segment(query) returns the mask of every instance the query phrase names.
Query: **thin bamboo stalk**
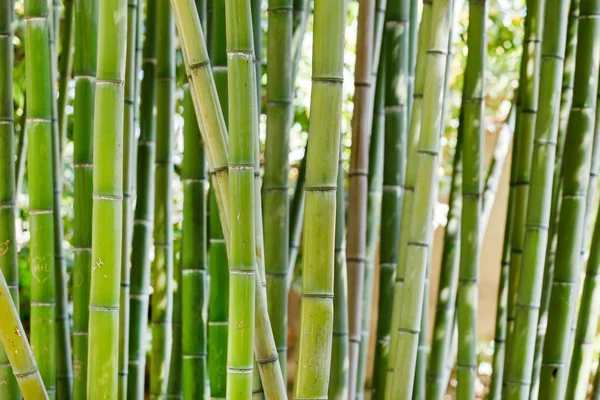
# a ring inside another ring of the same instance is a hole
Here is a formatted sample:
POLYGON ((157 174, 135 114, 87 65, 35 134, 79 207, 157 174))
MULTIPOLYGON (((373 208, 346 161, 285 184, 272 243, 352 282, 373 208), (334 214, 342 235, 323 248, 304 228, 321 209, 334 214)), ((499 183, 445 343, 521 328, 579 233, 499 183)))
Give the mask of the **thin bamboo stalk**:
POLYGON ((25 97, 23 105, 23 113, 21 117, 20 126, 20 130, 19 139, 17 145, 17 152, 15 172, 16 180, 16 197, 20 193, 22 193, 22 185, 26 167, 27 145, 26 120, 27 112, 27 105, 26 107, 27 100, 27 96, 25 92, 25 97))
MULTIPOLYGON (((421 317, 417 356, 415 369, 414 386, 412 397, 413 400, 418 400, 425 399, 426 391, 426 372, 428 348, 427 341, 427 331, 428 319, 427 312, 424 311, 421 317)), ((422 309, 424 310, 429 310, 430 271, 431 266, 432 252, 430 252, 427 264, 426 276, 424 286, 424 292, 422 309)))
POLYGON ((94 120, 94 151, 92 239, 92 257, 89 314, 89 339, 88 348, 89 360, 87 388, 87 399, 118 398, 118 359, 120 280, 121 262, 123 195, 123 131, 124 85, 126 61, 127 13, 127 0, 107 0, 99 3, 98 48, 97 73, 95 100, 95 114, 104 116, 94 120))
POLYGON ((288 186, 289 164, 288 160, 289 146, 289 130, 293 116, 292 47, 293 0, 270 0, 268 12, 269 32, 267 36, 267 54, 268 58, 267 69, 267 132, 265 148, 264 209, 269 211, 263 216, 264 224, 265 254, 268 308, 283 376, 286 381, 287 346, 288 274, 289 246, 289 204, 288 186))
MULTIPOLYGON (((579 292, 578 287, 581 259, 580 253, 582 245, 586 209, 586 202, 590 173, 594 127, 600 57, 600 46, 593 38, 600 33, 600 21, 595 17, 600 11, 600 2, 593 0, 582 0, 580 6, 573 98, 567 130, 561 175, 563 184, 558 230, 556 260, 549 306, 553 311, 548 317, 548 329, 544 346, 540 379, 540 395, 544 398, 564 398, 568 376, 568 361, 571 348, 571 326, 579 292)), ((567 18, 564 14, 565 26, 567 18)))
POLYGON ((451 6, 451 1, 437 1, 432 5, 431 28, 431 35, 428 46, 426 66, 423 72, 428 79, 427 88, 423 93, 422 124, 417 148, 412 155, 409 148, 409 158, 415 158, 416 164, 415 176, 419 178, 414 185, 414 206, 410 214, 402 213, 406 216, 410 215, 410 228, 408 232, 406 247, 406 258, 400 258, 403 254, 399 252, 397 277, 404 277, 403 293, 399 293, 395 297, 393 313, 398 315, 396 350, 390 358, 390 365, 393 365, 393 379, 388 381, 386 388, 386 398, 412 398, 418 341, 422 310, 427 261, 432 237, 432 217, 434 202, 437 196, 438 184, 437 170, 439 166, 439 151, 441 116, 443 111, 443 95, 447 57, 446 51, 448 47, 451 6))
POLYGON ((124 198, 123 205, 123 232, 121 268, 120 298, 119 335, 119 399, 125 400, 127 395, 129 349, 129 321, 130 311, 129 307, 131 259, 131 250, 133 223, 133 200, 135 196, 134 177, 136 151, 136 124, 135 117, 137 106, 137 99, 136 92, 138 72, 138 67, 136 58, 137 38, 137 20, 139 13, 138 0, 128 0, 127 19, 128 30, 127 35, 127 46, 125 80, 123 136, 123 194, 124 198))
POLYGON ((58 98, 58 120, 60 136, 60 143, 61 155, 66 142, 67 117, 66 110, 66 106, 68 102, 68 88, 72 73, 73 61, 74 22, 74 0, 63 0, 64 10, 64 21, 61 39, 61 53, 59 61, 59 84, 58 89, 59 93, 58 98))
POLYGON ((330 370, 332 338, 333 289, 335 198, 341 117, 343 70, 343 55, 346 2, 342 0, 316 0, 314 15, 312 88, 311 97, 311 109, 316 110, 311 115, 307 161, 306 192, 303 265, 303 283, 298 366, 293 398, 327 398, 330 370), (318 264, 320 268, 311 268, 318 264))
MULTIPOLYGON (((13 17, 13 2, 9 0, 2 0, 0 4, 0 157, 0 183, 0 249, 0 272, 3 277, 0 281, 0 315, 11 321, 6 327, 18 324, 17 329, 24 332, 18 317, 18 311, 14 306, 19 304, 17 249, 15 220, 16 206, 15 169, 14 144, 13 73, 13 29, 11 25, 13 17)), ((21 399, 21 394, 10 364, 11 359, 18 361, 16 357, 19 353, 10 354, 5 350, 10 348, 9 335, 20 336, 5 329, 0 336, 4 345, 0 350, 0 378, 6 383, 0 386, 0 397, 8 400, 21 399)), ((32 369, 34 363, 30 348, 26 340, 21 339, 18 345, 22 350, 26 346, 30 365, 25 362, 19 366, 15 372, 18 373, 32 369), (23 366, 29 367, 23 371, 23 366)), ((43 389, 43 384, 37 373, 39 382, 43 389)), ((26 133, 21 132, 21 138, 26 133)))
POLYGON ((30 259, 32 279, 31 284, 31 314, 30 319, 31 329, 30 336, 34 355, 37 360, 41 376, 47 389, 49 398, 53 399, 56 395, 56 299, 54 245, 54 216, 52 138, 52 96, 53 92, 51 66, 50 31, 52 25, 49 20, 47 2, 43 0, 28 0, 25 4, 25 38, 27 89, 28 96, 27 133, 29 137, 28 156, 28 185, 30 200, 30 259))
POLYGON ((562 188, 560 174, 568 121, 572 102, 575 61, 577 42, 577 35, 579 19, 579 0, 571 0, 567 28, 567 41, 565 53, 559 120, 559 126, 555 162, 550 222, 544 272, 542 293, 538 323, 538 330, 535 348, 534 362, 531 380, 531 398, 537 398, 539 387, 539 375, 541 367, 542 352, 547 325, 548 308, 555 258, 558 221, 560 206, 560 195, 562 188))
POLYGON ((156 140, 156 118, 155 114, 156 90, 156 56, 157 40, 156 35, 157 13, 157 0, 147 0, 146 7, 147 11, 146 20, 145 39, 141 64, 144 78, 140 86, 140 135, 137 145, 136 170, 136 189, 137 195, 133 226, 129 306, 130 311, 129 328, 129 338, 127 398, 132 399, 142 400, 144 395, 144 387, 147 339, 146 339, 148 307, 149 307, 150 261, 149 254, 154 222, 154 207, 156 140))
POLYGON ((73 397, 77 400, 86 399, 87 391, 89 299, 92 236, 93 138, 94 114, 94 97, 96 69, 98 13, 97 1, 76 0, 75 5, 76 30, 75 41, 74 63, 73 67, 75 83, 73 142, 74 146, 73 161, 74 171, 74 226, 73 239, 74 265, 73 288, 73 354, 74 378, 73 397))
POLYGON ((342 163, 342 147, 341 143, 339 155, 336 200, 335 239, 334 282, 334 309, 333 322, 330 377, 328 392, 328 398, 335 399, 347 399, 349 390, 348 381, 349 369, 348 362, 349 352, 348 305, 346 257, 345 244, 346 229, 345 224, 345 205, 346 199, 344 187, 345 183, 345 176, 342 163))

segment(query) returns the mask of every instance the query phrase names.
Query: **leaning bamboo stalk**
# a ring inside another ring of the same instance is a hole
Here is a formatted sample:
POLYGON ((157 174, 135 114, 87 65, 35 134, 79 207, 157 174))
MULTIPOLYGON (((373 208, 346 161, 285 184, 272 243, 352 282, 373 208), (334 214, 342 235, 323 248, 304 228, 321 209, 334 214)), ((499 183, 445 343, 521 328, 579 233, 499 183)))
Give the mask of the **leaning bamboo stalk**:
POLYGON ((375 0, 365 0, 360 2, 358 20, 355 78, 354 109, 352 124, 352 145, 351 149, 349 177, 348 231, 347 238, 346 259, 348 274, 348 307, 349 329, 349 386, 348 399, 353 400, 356 394, 362 325, 362 307, 365 275, 367 220, 369 132, 372 122, 373 108, 371 88, 372 82, 373 46, 375 7, 375 0))
POLYGON ((27 133, 29 137, 28 156, 28 167, 30 206, 30 259, 32 279, 31 284, 31 314, 30 318, 31 330, 30 334, 31 342, 41 375, 48 392, 49 399, 56 398, 56 327, 55 323, 56 311, 55 263, 54 256, 54 217, 52 139, 52 104, 53 90, 51 68, 50 30, 52 25, 49 20, 47 2, 43 0, 28 0, 25 4, 25 39, 27 88, 28 98, 27 123, 27 133))
POLYGON ((537 398, 539 387, 539 375, 541 367, 542 352, 547 325, 548 308, 555 258, 558 221, 560 206, 560 195, 562 188, 560 174, 561 174, 562 160, 568 121, 572 102, 575 60, 577 44, 577 35, 579 19, 579 0, 571 0, 567 28, 567 41, 565 53, 559 120, 559 128, 557 140, 551 209, 551 213, 543 281, 542 293, 538 323, 536 344, 532 376, 531 397, 537 398))
MULTIPOLYGON (((600 12, 600 2, 593 0, 582 0, 580 6, 573 98, 566 136, 562 173, 563 186, 562 191, 555 267, 549 305, 548 328, 545 341, 540 376, 540 396, 544 398, 564 398, 568 376, 568 361, 571 348, 571 326, 579 292, 578 287, 579 276, 581 272, 581 258, 580 254, 583 235, 592 151, 590 144, 593 140, 600 57, 600 44, 594 39, 600 32, 600 20, 596 17, 600 12)), ((566 24, 566 9, 564 19, 566 24)))
POLYGON ((417 148, 414 154, 408 154, 416 159, 416 168, 415 175, 418 179, 414 187, 414 203, 410 215, 410 226, 407 239, 406 258, 398 258, 399 270, 404 268, 404 274, 398 273, 396 278, 404 276, 403 292, 395 297, 393 312, 398 315, 396 352, 390 357, 394 378, 388 381, 386 392, 388 398, 408 398, 412 397, 416 359, 421 318, 427 262, 432 236, 432 218, 433 208, 438 189, 438 176, 441 115, 443 111, 443 95, 449 35, 451 1, 437 1, 432 5, 431 34, 428 47, 426 66, 424 72, 428 79, 427 88, 424 92, 421 130, 417 148))
POLYGON ((332 334, 335 201, 342 99, 344 33, 346 4, 345 0, 315 0, 311 108, 317 111, 310 115, 306 186, 304 238, 301 325, 298 366, 294 391, 294 398, 327 398, 331 357, 332 334), (319 268, 310 268, 318 264, 319 268))
POLYGON ((127 398, 127 393, 129 349, 129 318, 130 312, 129 305, 131 258, 130 259, 133 222, 134 174, 134 168, 136 137, 135 115, 137 106, 137 99, 136 92, 138 71, 136 59, 138 4, 138 0, 128 0, 127 19, 128 30, 127 35, 127 48, 125 78, 123 137, 123 218, 123 232, 121 268, 120 298, 119 335, 119 399, 123 400, 127 398))
POLYGON ((158 16, 156 25, 157 43, 156 72, 156 144, 154 202, 154 260, 152 265, 151 284, 153 288, 151 299, 151 316, 152 338, 150 381, 150 392, 152 396, 164 397, 167 390, 172 342, 173 288, 172 284, 173 268, 173 235, 171 218, 172 200, 171 184, 173 168, 172 162, 173 142, 173 115, 175 111, 175 50, 174 39, 175 27, 168 0, 158 0, 157 5, 158 16))
MULTIPOLYGON (((0 203, 0 272, 3 276, 0 282, 0 294, 1 306, 0 313, 8 322, 10 318, 11 324, 1 324, 7 328, 18 324, 16 333, 6 329, 0 336, 5 347, 0 349, 0 378, 6 384, 0 385, 0 397, 11 400, 21 399, 21 394, 10 363, 11 359, 15 362, 19 361, 16 357, 19 352, 12 354, 6 351, 10 348, 9 335, 19 337, 18 332, 24 332, 18 317, 18 311, 14 306, 19 304, 17 249, 15 219, 17 194, 15 184, 14 132, 13 85, 12 77, 13 71, 13 29, 11 25, 13 17, 13 9, 14 5, 12 0, 2 0, 0 4, 0 100, 0 147, 0 203)), ((30 358, 14 369, 17 374, 33 369, 34 363, 30 348, 26 340, 20 339, 18 346, 22 351, 26 349, 26 353, 30 358)), ((38 372, 37 379, 43 388, 38 372)), ((26 135, 23 128, 20 137, 26 135)))
MULTIPOLYGON (((419 28, 415 83, 411 114, 409 118, 407 136, 404 140, 405 145, 399 147, 404 153, 401 163, 405 170, 398 173, 401 180, 403 176, 405 181, 399 181, 401 201, 400 205, 400 228, 398 240, 391 246, 397 246, 397 257, 387 262, 392 264, 389 268, 395 269, 393 289, 390 289, 393 298, 386 302, 386 309, 392 308, 399 311, 402 302, 405 272, 404 262, 397 262, 406 259, 407 241, 410 225, 410 217, 401 218, 404 215, 410 216, 412 212, 417 163, 416 154, 420 136, 425 82, 425 72, 432 22, 432 1, 424 1, 421 22, 419 28)), ((387 393, 392 387, 386 383, 391 381, 393 374, 399 323, 399 312, 388 311, 391 324, 389 334, 386 381, 384 385, 379 387, 387 393)), ((400 23, 409 24, 411 15, 409 5, 403 4, 400 23)), ((409 27, 403 44, 404 54, 410 51, 409 35, 410 27, 409 27)), ((407 91, 406 108, 409 102, 408 95, 410 88, 407 83, 407 91)), ((384 199, 386 188, 386 181, 384 175, 384 199)), ((407 74, 410 73, 410 65, 407 65, 407 74)), ((413 377, 407 378, 412 381, 413 377)))
POLYGON ((98 48, 96 89, 95 96, 95 114, 104 116, 94 120, 94 144, 92 246, 88 353, 89 357, 87 397, 91 399, 110 398, 118 398, 118 357, 120 282, 122 236, 123 186, 122 178, 123 168, 123 130, 124 84, 126 62, 127 0, 107 0, 99 3, 98 48))
MULTIPOLYGON (((172 0, 172 5, 174 10, 188 74, 188 79, 191 83, 192 95, 207 158, 212 173, 213 187, 215 187, 216 200, 219 207, 219 215, 224 232, 229 232, 229 207, 228 156, 224 138, 227 137, 222 111, 216 96, 215 82, 209 67, 207 49, 195 4, 189 0, 172 0), (222 166, 221 162, 225 162, 225 167, 222 166), (222 192, 227 195, 221 197, 222 192)), ((262 290, 255 291, 257 297, 256 330, 254 348, 258 362, 259 370, 264 387, 266 398, 281 396, 285 396, 285 386, 277 360, 277 354, 266 306, 266 299, 262 290)), ((256 285, 262 284, 257 280, 256 285)), ((223 237, 228 238, 227 233, 223 237)))
POLYGON ((289 203, 288 186, 289 164, 288 160, 289 146, 289 130, 293 116, 292 45, 293 0, 270 0, 268 9, 269 31, 267 38, 267 53, 268 57, 267 70, 267 132, 265 148, 265 167, 263 200, 265 209, 264 220, 265 259, 266 269, 268 308, 284 379, 286 379, 287 347, 287 324, 288 296, 287 283, 289 270, 288 266, 289 252, 289 203))
POLYGON ((89 297, 92 236, 92 181, 94 106, 94 98, 97 46, 97 1, 76 0, 75 5, 76 30, 74 60, 73 66, 75 85, 73 139, 74 149, 73 157, 74 177, 74 225, 73 240, 74 264, 73 287, 73 354, 74 376, 73 396, 75 400, 85 399, 87 394, 89 297))
POLYGON ((348 385, 348 362, 349 344, 348 337, 349 333, 348 324, 348 303, 345 240, 346 229, 345 224, 345 176, 342 163, 342 148, 340 147, 338 166, 336 201, 335 234, 334 286, 334 310, 333 321, 330 378, 328 392, 328 399, 347 399, 349 390, 353 391, 348 385))
POLYGON ((140 136, 137 143, 136 172, 136 204, 133 224, 129 307, 130 311, 129 322, 129 336, 127 398, 143 400, 146 358, 146 337, 150 279, 150 260, 149 256, 153 227, 155 174, 156 118, 155 114, 156 90, 156 44, 157 0, 147 0, 147 9, 145 35, 141 65, 144 77, 140 86, 140 136))

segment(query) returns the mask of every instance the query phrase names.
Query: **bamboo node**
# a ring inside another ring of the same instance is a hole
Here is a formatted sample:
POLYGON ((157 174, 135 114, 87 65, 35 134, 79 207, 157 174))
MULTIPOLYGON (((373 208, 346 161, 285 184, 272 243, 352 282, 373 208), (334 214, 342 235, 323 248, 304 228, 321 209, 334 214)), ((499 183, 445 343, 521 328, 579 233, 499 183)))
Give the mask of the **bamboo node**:
POLYGON ((425 242, 413 241, 408 241, 407 244, 408 246, 421 247, 427 248, 429 247, 429 243, 425 242))
POLYGON ((257 364, 262 365, 278 362, 278 354, 276 353, 270 357, 262 358, 256 357, 255 359, 257 363, 257 364))
POLYGON ((540 308, 540 306, 526 304, 518 303, 516 304, 516 308, 523 309, 535 310, 539 310, 540 308))
POLYGON ((531 382, 516 380, 508 379, 504 379, 504 382, 515 385, 524 386, 530 386, 531 382))
POLYGON ((203 359, 207 357, 207 353, 200 353, 196 354, 186 354, 182 355, 182 358, 185 359, 203 359))
POLYGON ((2 203, 0 201, 0 210, 3 209, 13 209, 15 207, 15 203, 14 202, 10 202, 2 203))
POLYGON ((439 155, 439 152, 435 150, 423 149, 418 149, 417 152, 418 154, 422 154, 429 155, 436 157, 439 155))
POLYGON ((420 330, 418 329, 414 329, 399 327, 398 330, 399 333, 406 333, 414 335, 418 335, 420 332, 420 330))
POLYGON ((227 373, 238 374, 252 374, 253 369, 252 367, 248 368, 238 368, 227 366, 226 369, 227 373))
POLYGON ((267 12, 271 12, 275 13, 282 12, 290 12, 294 11, 293 7, 291 6, 279 6, 277 7, 269 7, 267 8, 267 12))
POLYGON ((73 165, 74 168, 91 168, 93 167, 93 163, 84 163, 74 162, 73 165))
POLYGON ((29 370, 24 372, 18 373, 14 373, 15 377, 18 379, 22 379, 35 374, 38 373, 38 369, 37 364, 34 363, 33 367, 29 370))
POLYGON ((93 200, 98 200, 117 201, 121 201, 123 200, 123 196, 121 195, 109 195, 93 194, 93 200))
POLYGON ((250 170, 254 171, 254 164, 252 163, 250 164, 229 164, 228 168, 231 170, 247 171, 250 170))
POLYGON ((437 55, 446 56, 448 55, 448 51, 447 50, 431 49, 427 51, 428 56, 429 55, 437 55))
POLYGON ((319 192, 325 192, 334 191, 334 193, 337 189, 337 186, 332 186, 305 186, 305 192, 314 192, 312 191, 319 192))
POLYGON ((94 306, 90 305, 89 307, 89 311, 104 312, 110 313, 119 312, 119 307, 103 306, 94 306))
POLYGON ((564 59, 564 57, 559 55, 549 54, 546 54, 541 56, 541 58, 544 60, 553 59, 559 61, 563 61, 564 59))
POLYGON ((125 82, 124 80, 116 79, 100 79, 96 78, 96 85, 108 85, 123 86, 125 82))
POLYGON ((334 294, 332 293, 302 293, 302 298, 306 298, 325 299, 329 299, 333 300, 334 296, 334 294))
POLYGON ((33 307, 55 307, 55 302, 43 302, 31 301, 30 305, 33 307))
POLYGON ((26 117, 26 121, 32 123, 46 123, 50 124, 52 123, 52 119, 48 118, 27 117, 26 117))
POLYGON ((53 213, 53 209, 41 209, 37 210, 33 209, 35 210, 30 210, 29 213, 31 215, 36 215, 51 214, 53 213))
POLYGON ((334 84, 342 84, 343 82, 343 78, 333 77, 319 77, 313 76, 312 78, 312 82, 320 82, 334 84))
POLYGON ((249 270, 235 269, 229 269, 229 273, 231 274, 242 275, 253 275, 255 274, 255 270, 253 269, 249 270))

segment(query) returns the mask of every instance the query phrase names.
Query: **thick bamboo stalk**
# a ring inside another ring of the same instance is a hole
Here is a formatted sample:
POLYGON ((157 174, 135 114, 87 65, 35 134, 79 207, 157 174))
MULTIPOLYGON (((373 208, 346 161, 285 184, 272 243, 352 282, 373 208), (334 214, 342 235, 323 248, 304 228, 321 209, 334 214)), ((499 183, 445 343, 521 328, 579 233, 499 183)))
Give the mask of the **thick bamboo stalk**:
POLYGON ((468 53, 463 92, 463 144, 462 198, 460 263, 457 300, 458 341, 457 374, 458 382, 457 399, 471 399, 475 397, 475 383, 477 371, 477 327, 478 271, 481 248, 480 241, 483 182, 482 164, 484 124, 484 97, 485 91, 484 78, 487 50, 486 29, 487 1, 469 1, 468 53))
POLYGON ((306 192, 303 265, 303 284, 301 314, 301 328, 299 344, 299 359, 293 398, 327 398, 331 357, 332 336, 334 240, 335 201, 342 99, 344 33, 346 4, 345 0, 316 0, 314 13, 313 56, 311 107, 315 112, 311 115, 307 161, 306 192))
POLYGON ((396 350, 390 358, 390 365, 393 365, 393 380, 388 379, 385 397, 399 399, 412 397, 416 359, 423 301, 427 261, 432 239, 432 217, 434 202, 437 197, 438 185, 439 149, 441 117, 443 110, 443 95, 449 35, 451 1, 435 1, 432 7, 431 26, 431 35, 428 46, 426 66, 423 72, 427 78, 427 88, 424 92, 421 129, 417 148, 414 154, 409 153, 409 157, 415 158, 416 164, 414 194, 414 205, 411 209, 410 217, 410 227, 407 238, 405 258, 401 258, 403 254, 399 253, 397 278, 404 276, 405 281, 401 293, 395 296, 393 313, 398 315, 396 350))
POLYGON ((531 380, 531 398, 537 398, 539 387, 539 375, 541 367, 542 352, 547 325, 548 308, 554 265, 559 212, 560 208, 560 194, 562 189, 561 178, 561 171, 563 154, 568 121, 572 102, 575 61, 577 42, 577 35, 579 19, 579 0, 571 0, 567 28, 567 41, 565 53, 559 120, 559 126, 555 162, 550 221, 543 281, 542 293, 538 323, 533 370, 531 380))
POLYGON ((540 301, 547 240, 547 227, 549 223, 555 150, 558 130, 558 119, 553 117, 559 113, 561 87, 563 72, 563 61, 561 55, 565 52, 568 0, 549 0, 546 7, 544 26, 556 27, 553 34, 546 33, 542 48, 540 82, 544 82, 539 91, 540 98, 536 128, 532 163, 530 191, 525 229, 523 261, 532 267, 519 273, 519 277, 514 330, 512 344, 507 353, 512 354, 505 374, 503 396, 525 398, 530 394, 529 380, 531 376, 534 354, 539 305, 540 301))
POLYGON ((66 106, 69 99, 68 92, 68 88, 72 73, 73 61, 74 21, 74 4, 76 0, 64 0, 64 21, 61 39, 61 53, 59 61, 59 82, 58 89, 59 93, 57 102, 58 106, 58 121, 60 136, 60 142, 61 155, 66 142, 66 134, 67 122, 66 106))
POLYGON ((119 399, 125 400, 127 396, 129 350, 129 321, 130 311, 129 306, 132 232, 133 228, 133 200, 135 196, 134 174, 136 151, 136 124, 135 117, 137 106, 137 88, 138 67, 136 58, 137 38, 137 20, 139 15, 138 0, 128 0, 127 19, 128 28, 127 37, 127 46, 125 80, 123 135, 123 226, 122 230, 123 234, 122 247, 120 295, 119 334, 119 399))
MULTIPOLYGON (((210 394, 212 398, 224 399, 226 395, 226 379, 228 324, 229 277, 226 246, 219 218, 219 213, 213 186, 209 193, 209 239, 210 253, 209 262, 210 288, 209 292, 208 353, 208 375, 210 383, 210 394)), ((213 37, 212 52, 213 71, 217 91, 225 121, 228 119, 227 66, 225 28, 225 0, 213 0, 212 39, 213 37)))
MULTIPOLYGON (((562 177, 563 183, 558 231, 556 259, 549 305, 549 309, 554 311, 548 315, 548 329, 544 346, 540 379, 540 396, 544 398, 564 398, 568 376, 567 366, 571 347, 571 326, 579 292, 578 287, 579 276, 581 272, 581 258, 580 254, 586 210, 586 201, 589 179, 594 131, 595 111, 597 99, 598 75, 600 59, 600 45, 594 38, 600 33, 600 20, 596 17, 600 12, 600 2, 593 0, 582 0, 580 6, 573 98, 567 131, 562 169, 562 177)), ((566 26, 566 9, 564 17, 566 26)))
POLYGON ((345 176, 342 164, 342 147, 340 147, 338 166, 336 201, 335 238, 334 283, 334 309, 333 322, 330 378, 328 392, 328 399, 347 399, 349 391, 348 381, 349 369, 348 363, 349 353, 348 305, 346 257, 345 240, 346 229, 345 224, 345 176))
POLYGON ((53 90, 51 68, 50 30, 52 26, 49 20, 47 2, 43 0, 28 0, 25 4, 25 38, 27 89, 28 96, 27 133, 29 137, 28 156, 28 185, 30 200, 30 232, 31 295, 30 338, 35 357, 38 361, 39 369, 50 399, 56 398, 56 305, 55 269, 54 250, 54 216, 52 139, 52 104, 53 90))
POLYGON ((289 204, 288 186, 289 164, 288 160, 289 146, 289 130, 293 116, 292 47, 293 0, 270 0, 268 9, 269 31, 267 38, 267 54, 268 58, 267 69, 267 130, 265 156, 264 197, 264 233, 268 307, 284 381, 286 378, 287 348, 288 273, 289 247, 289 204))
MULTIPOLYGON (((520 96, 520 107, 517 111, 516 123, 518 146, 514 182, 514 212, 511 224, 511 253, 509 263, 509 281, 507 303, 507 336, 506 348, 511 349, 512 331, 513 333, 519 279, 521 267, 525 233, 527 200, 528 199, 532 156, 538 102, 540 63, 540 52, 544 13, 546 0, 527 0, 528 15, 525 22, 524 45, 519 86, 520 96)), ((505 368, 511 364, 512 353, 508 352, 505 356, 505 368)))
MULTIPOLYGON (((0 272, 3 276, 0 282, 0 296, 2 308, 0 314, 7 320, 11 320, 10 324, 2 324, 7 327, 18 324, 17 329, 24 332, 18 317, 18 311, 14 306, 19 304, 17 250, 15 221, 16 207, 15 166, 14 145, 13 72, 13 29, 11 25, 13 17, 13 0, 5 0, 0 2, 0 161, 0 212, 0 272)), ((21 394, 11 367, 10 360, 21 354, 6 352, 10 347, 8 340, 11 334, 10 330, 6 329, 0 336, 5 346, 0 349, 0 379, 5 382, 0 388, 0 397, 9 400, 21 399, 21 394)), ((21 349, 27 348, 28 359, 18 366, 16 373, 32 370, 35 364, 27 340, 21 339, 18 345, 21 349)), ((39 382, 43 389, 43 384, 37 373, 39 382)), ((11 335, 19 337, 16 332, 11 335)), ((26 133, 22 131, 21 138, 26 133)))
POLYGON ((96 67, 97 30, 98 22, 96 1, 75 0, 76 33, 73 72, 74 70, 75 87, 73 141, 74 146, 73 163, 75 172, 74 183, 74 227, 73 240, 74 264, 73 287, 73 355, 74 377, 73 397, 77 400, 85 399, 87 394, 88 347, 88 334, 90 271, 92 247, 92 180, 94 108, 94 98, 96 67))
MULTIPOLYGON (((184 194, 184 213, 182 247, 183 279, 182 284, 183 328, 182 332, 183 376, 183 393, 185 399, 206 399, 210 394, 206 363, 206 323, 208 299, 207 273, 206 232, 207 179, 205 161, 191 96, 187 87, 184 108, 184 157, 183 172, 184 194)), ((178 282, 178 291, 180 287, 178 282)))
MULTIPOLYGON (((417 75, 415 80, 411 114, 409 118, 407 136, 404 140, 405 145, 400 146, 404 159, 400 158, 400 165, 404 167, 404 171, 399 171, 399 185, 401 190, 398 194, 401 198, 399 207, 400 219, 399 237, 393 244, 397 257, 388 261, 392 264, 389 268, 395 269, 394 285, 391 289, 392 299, 380 304, 385 304, 391 325, 389 332, 387 364, 385 382, 381 387, 387 394, 391 387, 388 383, 393 375, 399 324, 399 311, 402 303, 405 269, 404 262, 397 262, 406 259, 407 242, 410 226, 410 217, 400 218, 404 215, 410 216, 412 212, 417 163, 416 153, 419 142, 421 127, 424 88, 425 84, 425 72, 432 20, 432 1, 424 1, 421 22, 419 28, 416 68, 417 75), (388 310, 392 304, 392 310, 388 310), (394 308, 398 312, 392 312, 394 308)), ((411 15, 409 4, 403 4, 400 23, 409 24, 411 15)), ((408 30, 404 29, 406 38, 402 38, 403 42, 404 54, 410 50, 409 26, 408 30)), ((384 200, 386 188, 386 179, 384 175, 384 200)), ((410 88, 407 84, 407 104, 410 88)), ((407 68, 407 74, 410 73, 410 64, 407 68)), ((413 380, 412 376, 406 379, 413 380)), ((411 57, 402 57, 407 59, 411 57)), ((386 212, 384 207, 384 216, 386 212)))
POLYGON ((372 123, 373 112, 372 91, 373 38, 374 34, 375 0, 362 0, 359 7, 355 75, 354 111, 352 122, 352 143, 350 160, 349 181, 348 228, 346 258, 348 274, 348 307, 349 329, 349 386, 348 399, 354 400, 356 395, 357 381, 362 325, 362 309, 365 274, 367 221, 369 133, 372 123))
POLYGON ((144 395, 144 387, 147 339, 146 338, 148 309, 149 305, 150 265, 149 254, 153 229, 155 175, 156 139, 156 118, 155 114, 156 90, 156 46, 157 0, 147 0, 146 6, 147 10, 146 18, 145 39, 141 64, 144 78, 140 86, 140 135, 137 145, 136 170, 136 191, 137 197, 133 224, 129 307, 130 311, 129 328, 128 370, 127 397, 132 399, 142 400, 144 395))
POLYGON ((88 350, 89 358, 87 395, 88 399, 118 398, 118 359, 120 280, 121 262, 123 195, 123 122, 125 69, 126 65, 127 0, 107 0, 99 3, 98 48, 97 73, 95 100, 95 114, 104 116, 94 120, 94 149, 92 239, 91 279, 89 313, 89 337, 88 350))

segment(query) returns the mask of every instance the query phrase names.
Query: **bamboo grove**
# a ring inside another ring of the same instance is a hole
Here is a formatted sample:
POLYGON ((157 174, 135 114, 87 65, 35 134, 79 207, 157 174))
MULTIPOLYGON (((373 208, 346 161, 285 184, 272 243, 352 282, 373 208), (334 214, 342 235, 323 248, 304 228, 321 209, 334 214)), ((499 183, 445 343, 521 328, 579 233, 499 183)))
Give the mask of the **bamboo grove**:
POLYGON ((394 400, 425 399, 600 399, 597 341, 600 309, 600 193, 600 0, 524 0, 508 6, 497 0, 0 0, 0 399, 361 399, 394 400), (493 92, 504 74, 511 76, 501 102, 493 92), (491 44, 499 34, 515 63, 491 44), (486 236, 494 234, 498 258, 487 251, 486 236), (492 298, 493 309, 481 308, 482 298, 492 298), (521 17, 510 23, 507 6, 521 17), (499 25, 518 27, 498 34, 499 25))

